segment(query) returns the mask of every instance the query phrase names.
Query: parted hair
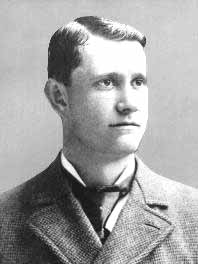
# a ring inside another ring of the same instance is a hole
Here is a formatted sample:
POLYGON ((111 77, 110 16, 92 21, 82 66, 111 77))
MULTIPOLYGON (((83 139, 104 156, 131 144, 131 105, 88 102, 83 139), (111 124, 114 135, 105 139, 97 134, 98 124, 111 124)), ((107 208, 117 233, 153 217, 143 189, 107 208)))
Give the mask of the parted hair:
POLYGON ((118 41, 127 40, 132 41, 137 40, 144 48, 146 44, 146 37, 140 32, 134 28, 128 25, 123 24, 96 16, 83 16, 85 17, 80 17, 60 28, 55 32, 51 38, 49 45, 48 52, 48 78, 52 78, 62 83, 67 86, 70 85, 70 77, 73 70, 80 65, 81 61, 81 55, 79 47, 84 45, 90 37, 91 35, 95 35, 100 36, 106 39, 118 41))

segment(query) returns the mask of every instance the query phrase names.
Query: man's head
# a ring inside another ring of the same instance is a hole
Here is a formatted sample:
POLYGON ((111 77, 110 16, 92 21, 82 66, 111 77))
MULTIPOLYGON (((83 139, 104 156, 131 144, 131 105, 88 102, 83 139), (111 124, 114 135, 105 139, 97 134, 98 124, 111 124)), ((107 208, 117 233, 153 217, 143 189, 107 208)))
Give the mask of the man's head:
POLYGON ((52 37, 49 46, 48 69, 48 75, 49 79, 46 86, 45 91, 52 105, 62 118, 64 131, 64 141, 67 145, 72 144, 73 146, 87 148, 93 151, 115 155, 125 155, 136 151, 144 133, 147 121, 147 104, 146 63, 145 53, 143 49, 146 43, 146 39, 142 34, 132 27, 96 17, 82 17, 59 29, 52 37))

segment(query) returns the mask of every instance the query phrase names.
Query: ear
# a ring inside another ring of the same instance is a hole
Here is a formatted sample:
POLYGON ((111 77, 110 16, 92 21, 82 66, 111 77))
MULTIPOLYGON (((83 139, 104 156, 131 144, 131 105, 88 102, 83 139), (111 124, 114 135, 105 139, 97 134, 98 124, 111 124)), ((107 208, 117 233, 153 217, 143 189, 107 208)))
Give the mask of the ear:
POLYGON ((66 88, 63 84, 59 82, 54 79, 50 78, 46 83, 44 91, 45 91, 45 94, 52 106, 55 111, 62 117, 67 109, 68 107, 68 97, 66 88))

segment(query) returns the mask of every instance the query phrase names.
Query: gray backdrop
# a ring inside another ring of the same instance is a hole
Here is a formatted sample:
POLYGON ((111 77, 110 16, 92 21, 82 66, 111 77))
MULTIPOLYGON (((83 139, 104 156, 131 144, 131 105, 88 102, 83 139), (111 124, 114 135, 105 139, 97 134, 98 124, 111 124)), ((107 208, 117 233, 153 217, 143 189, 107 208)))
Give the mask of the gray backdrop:
POLYGON ((128 0, 124 1, 100 0, 70 0, 60 1, 38 0, 33 1, 11 0, 1 0, 0 7, 0 126, 0 190, 5 190, 26 180, 42 170, 54 159, 62 144, 62 136, 61 123, 58 117, 51 109, 44 95, 43 90, 47 76, 47 48, 50 37, 56 29, 76 17, 84 15, 99 15, 133 25, 147 36, 147 47, 149 90, 150 107, 149 111, 150 117, 147 132, 142 143, 139 154, 148 165, 156 171, 172 179, 194 186, 198 187, 197 173, 198 169, 198 126, 197 122, 198 102, 198 89, 197 85, 198 67, 198 0, 128 0))

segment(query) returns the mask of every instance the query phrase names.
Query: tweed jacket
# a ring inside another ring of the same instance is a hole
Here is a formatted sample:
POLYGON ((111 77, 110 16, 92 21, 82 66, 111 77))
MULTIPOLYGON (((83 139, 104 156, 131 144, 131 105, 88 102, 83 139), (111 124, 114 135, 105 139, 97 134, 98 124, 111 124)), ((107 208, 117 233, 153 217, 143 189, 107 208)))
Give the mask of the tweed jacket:
POLYGON ((0 200, 0 264, 7 264, 83 264, 128 264, 164 263, 168 264, 187 263, 198 263, 198 194, 197 190, 175 182, 156 174, 146 167, 138 157, 137 159, 137 169, 127 203, 125 205, 112 232, 109 236, 104 245, 102 245, 80 204, 73 195, 67 183, 66 176, 60 168, 60 154, 56 159, 45 171, 18 187, 1 195, 0 200))

